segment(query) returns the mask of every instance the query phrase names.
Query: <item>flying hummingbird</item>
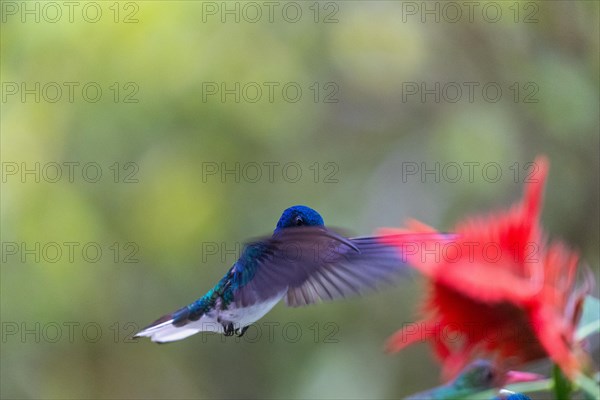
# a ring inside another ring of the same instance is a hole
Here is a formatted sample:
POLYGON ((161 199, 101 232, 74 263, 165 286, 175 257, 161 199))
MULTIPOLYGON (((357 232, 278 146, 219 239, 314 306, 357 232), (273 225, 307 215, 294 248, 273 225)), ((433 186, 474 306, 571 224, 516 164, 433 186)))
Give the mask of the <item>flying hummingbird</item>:
POLYGON ((284 298, 288 306, 303 306, 325 300, 331 300, 361 293, 368 289, 375 289, 378 284, 386 282, 403 271, 408 270, 398 249, 384 243, 377 236, 348 238, 326 227, 320 214, 309 207, 298 205, 286 209, 281 216, 272 236, 246 244, 239 258, 216 285, 202 297, 194 302, 174 312, 160 318, 138 333, 136 337, 150 337, 152 341, 161 343, 179 340, 201 331, 206 331, 241 336, 250 325, 261 318, 284 298))
MULTIPOLYGON (((480 359, 474 361, 463 369, 452 381, 438 387, 409 396, 404 400, 447 400, 462 399, 475 394, 492 389, 501 387, 508 384, 521 382, 536 381, 545 378, 541 375, 529 372, 513 371, 503 371, 495 366, 491 361, 480 359)), ((527 399, 525 395, 515 393, 508 396, 512 400, 520 400, 527 399)))

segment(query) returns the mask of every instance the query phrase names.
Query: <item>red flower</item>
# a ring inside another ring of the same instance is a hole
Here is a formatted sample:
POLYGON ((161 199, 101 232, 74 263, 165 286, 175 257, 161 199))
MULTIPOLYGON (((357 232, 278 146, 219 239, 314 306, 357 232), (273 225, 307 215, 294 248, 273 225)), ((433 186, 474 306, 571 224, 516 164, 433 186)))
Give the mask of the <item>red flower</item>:
POLYGON ((535 165, 539 168, 536 176, 527 186, 524 199, 508 211, 477 218, 471 218, 457 225, 453 239, 441 241, 433 235, 422 235, 425 239, 407 233, 436 233, 433 229, 417 222, 410 222, 408 230, 387 229, 383 232, 386 242, 396 245, 409 263, 429 278, 429 292, 422 308, 424 318, 419 322, 406 326, 391 337, 387 345, 388 350, 394 352, 418 341, 432 341, 436 355, 443 361, 445 376, 453 375, 482 353, 495 356, 501 364, 513 364, 550 356, 569 377, 582 368, 584 359, 578 345, 574 340, 574 334, 586 290, 575 290, 578 256, 559 243, 547 245, 539 222, 544 187, 549 164, 545 158, 537 158, 535 165))

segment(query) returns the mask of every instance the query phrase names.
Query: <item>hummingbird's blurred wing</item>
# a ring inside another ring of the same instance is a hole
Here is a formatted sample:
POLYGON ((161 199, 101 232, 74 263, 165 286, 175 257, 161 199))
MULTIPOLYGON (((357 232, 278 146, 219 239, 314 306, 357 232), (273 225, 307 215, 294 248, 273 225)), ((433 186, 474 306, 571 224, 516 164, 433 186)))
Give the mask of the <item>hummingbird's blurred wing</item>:
MULTIPOLYGON (((378 237, 369 237, 347 238, 326 227, 294 227, 279 232, 271 238, 249 245, 244 251, 254 252, 254 268, 244 268, 238 280, 241 284, 234 298, 239 305, 246 306, 285 293, 288 306, 301 306, 327 300, 341 298, 371 290, 406 271, 404 262, 398 249, 385 243, 378 237)), ((248 260, 253 254, 248 254, 248 260)))

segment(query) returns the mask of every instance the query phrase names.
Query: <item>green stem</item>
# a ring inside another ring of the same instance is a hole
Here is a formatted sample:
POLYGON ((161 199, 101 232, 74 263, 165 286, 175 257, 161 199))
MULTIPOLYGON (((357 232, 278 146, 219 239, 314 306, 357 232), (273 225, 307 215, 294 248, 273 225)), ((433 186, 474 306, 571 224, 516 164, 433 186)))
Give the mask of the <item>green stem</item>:
POLYGON ((563 399, 567 400, 571 398, 571 393, 573 389, 573 385, 569 379, 567 379, 558 365, 554 364, 552 371, 552 375, 554 382, 554 386, 553 388, 557 399, 563 399))

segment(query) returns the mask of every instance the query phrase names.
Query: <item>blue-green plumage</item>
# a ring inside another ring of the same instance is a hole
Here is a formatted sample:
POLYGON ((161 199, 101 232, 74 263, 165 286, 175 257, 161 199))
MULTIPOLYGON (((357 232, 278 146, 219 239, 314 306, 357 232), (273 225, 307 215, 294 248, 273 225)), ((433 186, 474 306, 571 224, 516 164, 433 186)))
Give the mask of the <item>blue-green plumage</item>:
POLYGON ((182 313, 178 318, 174 319, 174 324, 176 325, 184 321, 186 318, 192 321, 196 321, 207 311, 215 307, 217 300, 221 300, 221 308, 226 311, 234 298, 234 292, 244 286, 253 278, 258 265, 257 261, 266 250, 266 246, 257 243, 246 247, 240 258, 222 279, 204 296, 186 307, 188 314, 182 313))
POLYGON ((511 394, 510 394, 503 399, 498 397, 497 397, 492 400, 531 400, 531 398, 521 393, 513 393, 511 394))
POLYGON ((286 209, 280 217, 272 236, 255 241, 245 246, 240 257, 218 283, 202 297, 191 304, 161 318, 136 335, 150 337, 157 342, 167 342, 181 339, 200 331, 213 331, 229 335, 234 333, 243 334, 246 327, 259 319, 284 297, 289 306, 307 305, 323 300, 330 300, 361 292, 389 279, 405 268, 402 259, 397 250, 376 237, 347 238, 325 227, 323 219, 315 210, 305 206, 296 206, 286 209))
POLYGON ((506 400, 531 400, 530 397, 527 396, 521 393, 514 393, 510 395, 509 395, 506 400))

